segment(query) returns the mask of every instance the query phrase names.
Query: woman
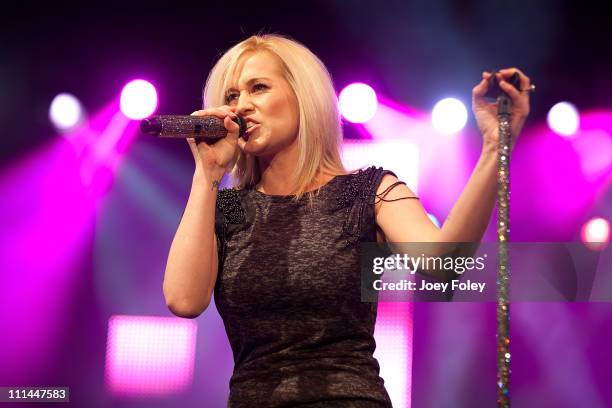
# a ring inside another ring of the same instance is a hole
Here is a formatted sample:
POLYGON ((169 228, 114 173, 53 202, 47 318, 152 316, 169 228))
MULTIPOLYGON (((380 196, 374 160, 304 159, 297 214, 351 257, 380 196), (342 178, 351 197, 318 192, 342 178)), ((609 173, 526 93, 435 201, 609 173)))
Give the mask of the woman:
MULTIPOLYGON (((229 135, 213 145, 188 140, 195 162, 192 189, 168 257, 163 288, 168 307, 175 315, 194 318, 207 309, 213 293, 233 351, 235 366, 230 383, 230 407, 387 407, 392 406, 373 354, 376 345, 373 336, 377 304, 360 302, 359 243, 370 241, 407 242, 479 242, 488 223, 495 200, 496 178, 497 119, 494 105, 483 100, 489 74, 473 89, 473 108, 484 139, 482 155, 461 197, 441 229, 432 224, 414 193, 391 172, 375 167, 347 174, 340 160, 341 127, 332 81, 322 62, 303 45, 279 35, 253 36, 226 51, 211 71, 204 92, 204 109, 193 114, 223 117, 229 135), (231 170, 237 182, 236 188, 217 191, 222 177, 231 170), (245 138, 238 138, 238 126, 230 119, 238 114, 250 124, 245 138)), ((513 129, 520 130, 528 113, 528 97, 503 81, 501 85, 514 101, 513 129)), ((509 77, 516 69, 500 70, 500 78, 509 77)), ((521 74, 522 89, 529 87, 529 79, 521 74)))

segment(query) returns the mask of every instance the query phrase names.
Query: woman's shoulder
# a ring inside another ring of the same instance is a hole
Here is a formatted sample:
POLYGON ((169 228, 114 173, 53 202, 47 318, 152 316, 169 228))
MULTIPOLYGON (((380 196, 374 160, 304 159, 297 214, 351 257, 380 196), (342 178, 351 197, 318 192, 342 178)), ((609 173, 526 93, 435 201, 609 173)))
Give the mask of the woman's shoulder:
POLYGON ((357 200, 364 201, 369 201, 373 200, 383 177, 388 174, 395 176, 393 172, 382 167, 373 165, 361 168, 341 176, 341 180, 338 184, 338 205, 342 207, 352 204, 357 200))

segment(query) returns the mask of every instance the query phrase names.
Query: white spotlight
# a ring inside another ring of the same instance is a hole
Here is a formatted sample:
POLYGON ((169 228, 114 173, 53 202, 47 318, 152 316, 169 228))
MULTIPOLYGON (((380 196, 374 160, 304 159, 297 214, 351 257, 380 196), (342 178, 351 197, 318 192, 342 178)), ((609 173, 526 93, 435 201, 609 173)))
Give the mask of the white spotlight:
POLYGON ((432 110, 432 123, 434 128, 439 132, 445 134, 453 134, 462 130, 466 125, 468 117, 468 113, 464 104, 456 98, 445 98, 437 103, 432 110))
POLYGON ((572 104, 568 102, 561 102, 554 105, 548 112, 547 120, 549 128, 554 132, 565 137, 570 137, 574 135, 578 129, 579 125, 579 114, 577 108, 572 104))
POLYGON ((120 98, 120 107, 125 116, 134 120, 139 120, 148 117, 154 112, 157 107, 158 99, 155 87, 149 82, 145 80, 140 79, 129 82, 122 90, 120 98))
POLYGON ((581 230, 581 241, 588 247, 595 250, 600 250, 606 247, 609 242, 610 236, 610 225, 607 219, 601 217, 597 217, 590 220, 584 224, 581 230))
POLYGON ((84 111, 80 102, 74 95, 67 93, 59 93, 52 101, 49 110, 49 117, 54 126, 58 131, 65 132, 71 130, 83 121, 84 117, 84 111))
POLYGON ((366 84, 362 83, 353 83, 344 88, 340 93, 339 98, 339 105, 342 115, 349 121, 355 123, 364 123, 370 120, 376 113, 378 106, 378 102, 376 94, 373 88, 366 84))

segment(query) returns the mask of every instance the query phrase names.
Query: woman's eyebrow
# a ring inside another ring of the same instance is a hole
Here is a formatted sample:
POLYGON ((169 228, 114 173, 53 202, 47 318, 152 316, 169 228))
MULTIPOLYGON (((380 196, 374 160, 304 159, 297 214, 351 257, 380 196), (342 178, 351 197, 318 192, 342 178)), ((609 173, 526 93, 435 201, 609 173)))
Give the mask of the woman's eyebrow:
MULTIPOLYGON (((254 82, 260 80, 270 80, 270 78, 266 77, 256 77, 249 79, 246 83, 246 85, 249 85, 254 82)), ((231 91, 238 90, 232 86, 233 87, 228 88, 228 91, 231 91)))

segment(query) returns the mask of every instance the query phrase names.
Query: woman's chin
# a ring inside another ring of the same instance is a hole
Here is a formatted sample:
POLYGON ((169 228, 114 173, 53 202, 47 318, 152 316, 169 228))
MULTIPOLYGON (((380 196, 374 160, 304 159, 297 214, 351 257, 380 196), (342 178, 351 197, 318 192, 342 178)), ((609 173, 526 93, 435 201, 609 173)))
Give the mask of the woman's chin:
POLYGON ((264 142, 264 138, 259 137, 256 135, 251 135, 246 142, 243 149, 247 153, 256 155, 259 153, 263 153, 265 149, 266 145, 264 142))

